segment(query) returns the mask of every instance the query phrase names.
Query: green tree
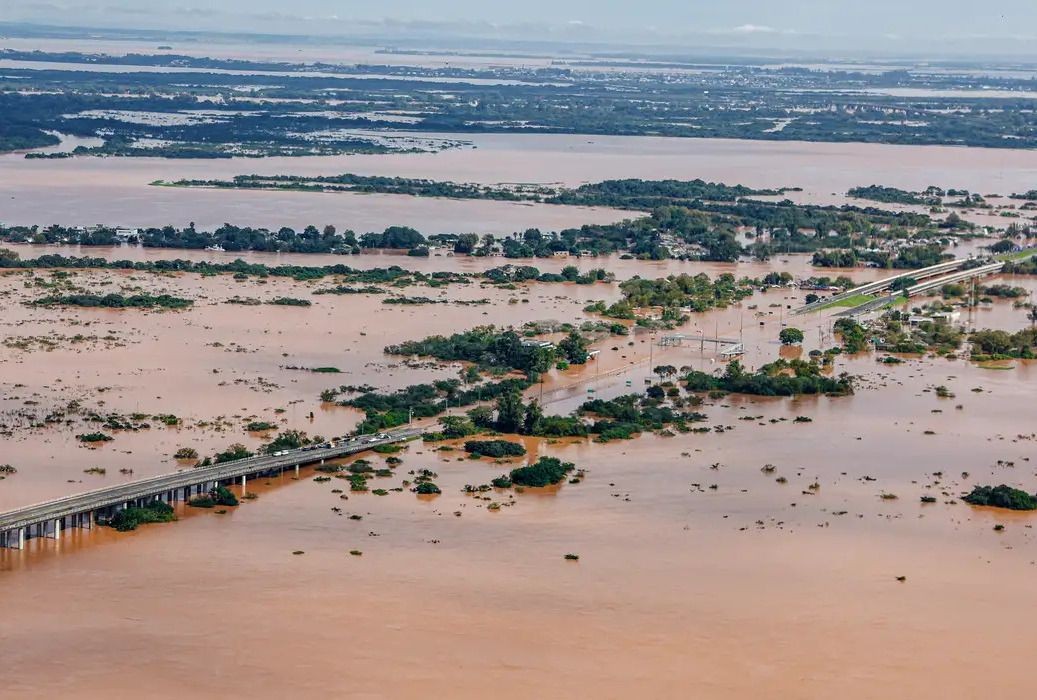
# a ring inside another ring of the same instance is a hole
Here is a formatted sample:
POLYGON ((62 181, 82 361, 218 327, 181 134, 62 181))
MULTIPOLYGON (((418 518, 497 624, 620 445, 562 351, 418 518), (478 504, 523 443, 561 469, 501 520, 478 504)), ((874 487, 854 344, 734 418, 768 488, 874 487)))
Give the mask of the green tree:
POLYGON ((725 379, 729 381, 736 381, 742 378, 746 374, 742 365, 739 360, 732 360, 727 366, 725 370, 725 379))
POLYGON ((542 409, 537 400, 533 400, 526 408, 523 423, 523 433, 530 435, 535 435, 539 433, 542 425, 544 415, 542 409))
POLYGON ((793 327, 789 327, 781 330, 779 334, 779 340, 784 345, 794 345, 802 343, 804 339, 804 334, 802 330, 793 327))
POLYGON ((499 397, 497 401, 497 416, 496 427, 500 432, 509 433, 518 433, 523 426, 524 408, 521 396, 518 392, 508 392, 499 397))
POLYGON ((475 249, 479 242, 479 236, 476 234, 466 233, 468 234, 460 234, 457 239, 454 246, 454 252, 461 254, 471 254, 475 249))
POLYGON ((586 347, 586 342, 578 332, 572 331, 568 336, 559 343, 558 350, 570 364, 585 364, 589 358, 589 354, 586 347))
POLYGON ((464 437, 477 433, 476 427, 470 419, 459 416, 444 416, 440 418, 443 435, 449 439, 464 437))
POLYGON ((487 406, 477 406, 467 412, 468 417, 475 426, 481 429, 491 429, 494 425, 493 410, 487 406))
POLYGON ((662 379, 676 375, 678 372, 677 368, 671 365, 661 365, 654 368, 654 373, 658 375, 662 379))

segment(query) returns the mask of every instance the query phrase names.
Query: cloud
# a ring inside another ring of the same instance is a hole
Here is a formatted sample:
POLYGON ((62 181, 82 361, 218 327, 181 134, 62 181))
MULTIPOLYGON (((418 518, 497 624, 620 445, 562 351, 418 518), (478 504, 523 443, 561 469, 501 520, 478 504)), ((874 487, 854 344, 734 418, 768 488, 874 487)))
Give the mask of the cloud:
POLYGON ((732 29, 730 32, 740 34, 772 34, 779 33, 779 30, 769 26, 750 24, 743 24, 732 29))

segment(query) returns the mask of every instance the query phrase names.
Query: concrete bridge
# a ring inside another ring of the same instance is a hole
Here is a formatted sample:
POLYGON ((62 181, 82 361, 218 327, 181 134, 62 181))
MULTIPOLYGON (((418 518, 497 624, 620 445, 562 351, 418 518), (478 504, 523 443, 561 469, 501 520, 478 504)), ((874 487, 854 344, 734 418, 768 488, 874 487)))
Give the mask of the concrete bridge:
POLYGON ((248 477, 277 474, 293 468, 297 475, 300 467, 363 452, 378 446, 401 442, 420 436, 425 431, 415 427, 376 435, 362 436, 330 443, 323 447, 310 447, 253 457, 217 465, 182 470, 168 474, 111 486, 18 509, 0 514, 0 547, 23 549, 28 538, 39 537, 60 538, 63 529, 70 527, 91 528, 96 522, 98 515, 109 516, 124 508, 143 505, 156 500, 171 503, 188 500, 195 495, 206 493, 218 486, 238 482, 245 486, 248 477))
POLYGON ((861 295, 877 294, 891 289, 894 283, 901 280, 910 279, 918 282, 932 278, 939 277, 958 270, 971 259, 957 259, 924 268, 913 270, 906 270, 895 275, 862 285, 830 297, 825 298, 790 311, 793 316, 821 309, 840 301, 861 295))
POLYGON ((988 275, 998 274, 1003 270, 1005 263, 1000 261, 986 265, 950 274, 916 284, 904 290, 904 294, 910 298, 933 290, 937 290, 948 284, 952 284, 969 280, 988 275))
POLYGON ((939 290, 945 285, 963 282, 985 276, 998 274, 1004 269, 1005 261, 999 261, 961 271, 954 271, 911 286, 899 292, 867 301, 855 307, 846 309, 835 314, 839 317, 857 317, 885 307, 898 299, 911 298, 925 293, 939 290))

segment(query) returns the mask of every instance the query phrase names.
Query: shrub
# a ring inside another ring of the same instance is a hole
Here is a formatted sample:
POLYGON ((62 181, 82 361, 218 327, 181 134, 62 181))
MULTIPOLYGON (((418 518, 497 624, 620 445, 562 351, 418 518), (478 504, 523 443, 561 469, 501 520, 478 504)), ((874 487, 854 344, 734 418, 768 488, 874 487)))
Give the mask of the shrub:
POLYGON ((435 484, 431 482, 422 482, 415 487, 414 492, 419 495, 436 495, 441 494, 441 489, 435 484))
POLYGON ((233 492, 223 486, 218 486, 210 495, 214 501, 215 505, 224 506, 235 506, 239 505, 239 501, 233 492))
POLYGON ((254 456, 243 444, 237 443, 232 445, 224 451, 216 454, 213 461, 217 464, 225 463, 247 458, 254 456))
POLYGON ((802 343, 804 339, 804 333, 799 329, 793 327, 789 327, 781 330, 779 334, 779 340, 784 345, 793 345, 802 343))
POLYGON ((86 443, 92 443, 113 441, 112 437, 102 433, 96 432, 95 433, 81 434, 76 436, 79 441, 86 443))
POLYGON ((262 432, 275 430, 277 426, 271 423, 264 421, 254 421, 249 423, 245 427, 246 431, 251 432, 262 432))
POLYGON ((525 456, 527 450, 521 444, 504 440, 473 440, 465 442, 464 447, 465 451, 472 454, 478 454, 484 456, 496 458, 525 456))
POLYGON ((1037 498, 1021 490, 1004 485, 994 487, 986 486, 976 486, 971 493, 963 497, 964 501, 973 505, 986 506, 1016 510, 1037 510, 1037 498))
POLYGON ((563 480, 567 474, 575 469, 575 464, 565 462, 553 457, 541 457, 536 463, 512 470, 510 474, 511 481, 515 484, 522 486, 539 487, 556 484, 563 480))
POLYGON ((127 508, 117 512, 109 521, 109 525, 119 531, 128 531, 135 530, 138 525, 152 523, 170 522, 176 519, 173 507, 166 503, 155 500, 142 507, 135 507, 127 508))

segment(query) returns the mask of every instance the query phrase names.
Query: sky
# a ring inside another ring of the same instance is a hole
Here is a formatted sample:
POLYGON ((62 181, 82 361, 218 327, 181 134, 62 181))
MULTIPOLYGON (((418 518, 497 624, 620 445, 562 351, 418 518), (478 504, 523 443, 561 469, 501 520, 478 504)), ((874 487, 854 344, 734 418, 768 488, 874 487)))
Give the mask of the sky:
POLYGON ((840 47, 881 51, 945 51, 949 53, 988 52, 1000 49, 1037 55, 1037 0, 995 0, 989 5, 968 0, 502 0, 347 0, 23 0, 0 0, 0 21, 105 27, 329 35, 374 35, 386 37, 445 36, 524 40, 651 44, 674 46, 768 46, 804 50, 840 47))

